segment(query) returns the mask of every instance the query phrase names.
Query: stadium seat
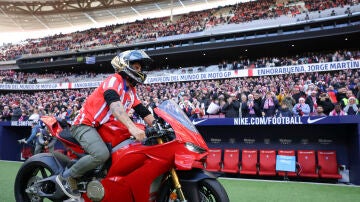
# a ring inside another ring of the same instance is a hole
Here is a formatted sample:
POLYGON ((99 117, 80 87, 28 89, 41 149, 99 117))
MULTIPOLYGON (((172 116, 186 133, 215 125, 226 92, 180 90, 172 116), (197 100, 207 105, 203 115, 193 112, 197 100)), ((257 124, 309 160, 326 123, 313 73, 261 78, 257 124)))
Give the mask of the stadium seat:
POLYGON ((338 167, 339 167, 337 162, 336 153, 335 151, 318 151, 317 153, 318 161, 318 165, 319 171, 318 169, 319 177, 323 178, 340 179, 343 177, 338 173, 338 167))
POLYGON ((275 176, 276 174, 276 151, 274 150, 260 150, 259 167, 259 175, 266 176, 275 176))
POLYGON ((224 157, 222 165, 221 171, 227 173, 238 173, 239 171, 239 149, 225 149, 224 152, 224 157))
MULTIPOLYGON (((278 150, 278 155, 289 156, 295 156, 295 151, 293 150, 278 150)), ((285 174, 290 177, 294 177, 297 176, 296 172, 289 172, 279 171, 276 173, 280 176, 285 176, 285 174)))
POLYGON ((298 164, 299 166, 298 173, 300 177, 318 178, 318 175, 316 171, 316 166, 315 151, 311 150, 301 150, 297 151, 298 164))
POLYGON ((221 167, 221 160, 222 150, 220 149, 209 149, 209 153, 206 160, 206 169, 207 171, 216 172, 220 171, 221 167))
POLYGON ((257 158, 258 151, 256 150, 245 150, 245 148, 242 152, 242 157, 240 169, 240 174, 256 175, 257 173, 257 158))

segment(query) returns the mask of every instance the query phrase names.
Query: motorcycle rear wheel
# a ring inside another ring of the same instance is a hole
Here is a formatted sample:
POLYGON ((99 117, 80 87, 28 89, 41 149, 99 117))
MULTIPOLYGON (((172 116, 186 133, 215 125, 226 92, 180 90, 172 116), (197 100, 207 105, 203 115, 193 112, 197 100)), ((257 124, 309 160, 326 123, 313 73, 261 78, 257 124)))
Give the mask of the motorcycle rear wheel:
MULTIPOLYGON (((25 162, 19 170, 15 180, 14 190, 15 198, 17 202, 43 202, 44 198, 40 197, 33 193, 31 193, 32 186, 38 181, 57 174, 54 169, 45 164, 41 162, 25 162)), ((42 184, 41 189, 43 192, 51 194, 55 191, 55 184, 51 183, 45 183, 47 184, 42 184)))
MULTIPOLYGON (((215 179, 204 179, 200 181, 199 181, 197 185, 197 189, 192 191, 197 191, 199 196, 200 200, 195 202, 229 202, 229 199, 227 194, 224 188, 220 183, 220 182, 215 179)), ((179 199, 175 199, 175 200, 171 199, 171 195, 177 192, 174 188, 168 188, 170 189, 166 192, 166 196, 160 197, 161 198, 160 202, 175 202, 179 201, 179 199)), ((191 194, 184 193, 185 197, 187 201, 191 201, 191 199, 187 198, 187 194, 188 196, 191 194)))

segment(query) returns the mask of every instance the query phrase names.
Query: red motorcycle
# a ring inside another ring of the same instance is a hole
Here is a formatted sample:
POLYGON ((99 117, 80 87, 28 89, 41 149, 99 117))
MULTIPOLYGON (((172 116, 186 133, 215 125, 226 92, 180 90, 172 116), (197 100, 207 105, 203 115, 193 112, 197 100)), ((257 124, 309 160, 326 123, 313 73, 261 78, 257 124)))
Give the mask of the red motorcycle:
MULTIPOLYGON (((203 164, 208 154, 208 147, 199 132, 180 108, 175 102, 168 100, 153 110, 157 118, 155 126, 148 130, 146 140, 138 143, 131 138, 122 141, 115 135, 118 127, 114 126, 105 126, 99 129, 99 133, 114 147, 108 146, 112 154, 110 159, 103 165, 87 173, 77 180, 79 190, 82 194, 81 201, 93 201, 152 202, 174 202, 178 201, 201 202, 209 201, 216 202, 228 202, 229 198, 225 190, 214 175, 203 169, 203 164)), ((53 117, 43 117, 42 121, 46 124, 48 131, 66 146, 69 151, 67 155, 56 153, 43 153, 33 156, 24 162, 16 177, 14 190, 16 202, 42 202, 45 198, 55 201, 69 200, 55 181, 56 175, 60 174, 84 154, 83 148, 70 136, 69 125, 63 123, 53 117)))

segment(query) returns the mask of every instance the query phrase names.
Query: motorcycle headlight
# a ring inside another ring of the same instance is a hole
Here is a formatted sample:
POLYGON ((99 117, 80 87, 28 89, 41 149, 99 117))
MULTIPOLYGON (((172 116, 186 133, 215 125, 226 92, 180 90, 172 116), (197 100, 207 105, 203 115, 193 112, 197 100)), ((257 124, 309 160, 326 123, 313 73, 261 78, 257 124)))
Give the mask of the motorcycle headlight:
POLYGON ((202 154, 202 152, 203 154, 206 150, 192 143, 186 142, 185 145, 186 148, 190 151, 202 154))

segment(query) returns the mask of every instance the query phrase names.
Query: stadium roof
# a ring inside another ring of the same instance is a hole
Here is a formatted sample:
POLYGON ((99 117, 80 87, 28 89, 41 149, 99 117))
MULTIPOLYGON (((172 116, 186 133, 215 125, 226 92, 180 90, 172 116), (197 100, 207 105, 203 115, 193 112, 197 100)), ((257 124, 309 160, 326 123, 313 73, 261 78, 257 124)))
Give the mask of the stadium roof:
POLYGON ((178 9, 199 10, 226 4, 234 4, 231 2, 239 2, 239 0, 235 1, 227 0, 164 0, 160 1, 150 0, 101 0, 97 1, 93 0, 32 0, 28 1, 22 0, 0 0, 0 33, 5 32, 32 32, 42 30, 53 30, 67 28, 82 29, 93 27, 98 27, 112 24, 128 22, 151 17, 169 16, 181 13, 178 9))

